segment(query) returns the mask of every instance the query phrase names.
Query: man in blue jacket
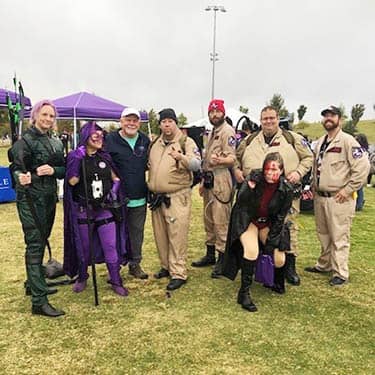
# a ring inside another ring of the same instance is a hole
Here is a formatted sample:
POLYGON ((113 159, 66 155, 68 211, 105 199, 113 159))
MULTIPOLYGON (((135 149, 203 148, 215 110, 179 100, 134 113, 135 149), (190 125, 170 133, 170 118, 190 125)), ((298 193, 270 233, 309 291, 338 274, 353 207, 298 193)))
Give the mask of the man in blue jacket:
POLYGON ((142 259, 142 247, 144 236, 144 227, 145 223, 147 206, 146 207, 147 187, 145 179, 145 172, 147 167, 148 151, 150 141, 148 137, 139 131, 140 125, 140 115, 139 111, 133 108, 128 107, 123 110, 120 118, 121 128, 119 131, 111 133, 106 137, 106 149, 110 154, 122 180, 125 191, 125 195, 129 200, 127 205, 128 209, 128 226, 132 252, 132 257, 129 263, 129 274, 140 279, 147 279, 148 275, 143 271, 140 264, 142 259))

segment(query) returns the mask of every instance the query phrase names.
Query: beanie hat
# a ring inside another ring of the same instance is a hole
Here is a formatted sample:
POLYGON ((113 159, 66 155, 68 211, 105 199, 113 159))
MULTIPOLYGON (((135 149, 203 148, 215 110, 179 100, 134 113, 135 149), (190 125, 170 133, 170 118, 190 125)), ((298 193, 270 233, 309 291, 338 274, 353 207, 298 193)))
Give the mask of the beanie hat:
POLYGON ((167 108, 162 110, 159 112, 159 124, 162 120, 166 119, 170 119, 174 120, 178 125, 178 120, 175 111, 171 108, 167 108))
POLYGON ((225 113, 224 100, 218 99, 214 99, 210 101, 208 108, 208 113, 213 110, 218 110, 222 112, 225 116, 225 113))

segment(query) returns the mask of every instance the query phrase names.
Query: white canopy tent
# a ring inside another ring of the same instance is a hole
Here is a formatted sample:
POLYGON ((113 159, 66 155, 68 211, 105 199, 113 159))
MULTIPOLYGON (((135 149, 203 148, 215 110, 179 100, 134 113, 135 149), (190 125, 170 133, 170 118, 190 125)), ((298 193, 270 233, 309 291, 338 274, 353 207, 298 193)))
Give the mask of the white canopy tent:
MULTIPOLYGON (((258 123, 251 116, 233 108, 230 108, 226 110, 226 116, 230 118, 232 120, 233 126, 233 127, 239 129, 237 130, 242 130, 242 123, 244 122, 245 118, 246 117, 252 121, 256 123, 258 123)), ((207 116, 203 118, 195 121, 183 126, 182 128, 190 128, 195 127, 199 128, 202 127, 209 131, 213 130, 212 129, 212 125, 209 121, 208 116, 207 116)))

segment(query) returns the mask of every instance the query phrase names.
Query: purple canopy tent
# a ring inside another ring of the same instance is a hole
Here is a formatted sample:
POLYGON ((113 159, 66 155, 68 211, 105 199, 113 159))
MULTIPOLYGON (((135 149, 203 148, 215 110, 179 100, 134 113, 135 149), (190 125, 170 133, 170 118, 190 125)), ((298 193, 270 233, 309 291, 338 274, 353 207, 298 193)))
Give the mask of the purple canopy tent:
MULTIPOLYGON (((86 92, 80 92, 53 100, 53 102, 56 106, 58 113, 58 119, 73 119, 74 123, 74 134, 73 138, 74 144, 76 148, 77 120, 96 120, 101 121, 106 120, 119 121, 122 111, 126 106, 117 103, 86 92)), ((148 121, 148 117, 147 112, 141 112, 141 121, 148 121)))
MULTIPOLYGON (((19 95, 12 91, 0 88, 0 107, 6 107, 7 105, 6 98, 6 94, 9 93, 12 104, 15 104, 18 99, 19 101, 19 95)), ((25 97, 24 98, 24 104, 26 108, 29 107, 31 107, 31 102, 29 98, 25 97)))

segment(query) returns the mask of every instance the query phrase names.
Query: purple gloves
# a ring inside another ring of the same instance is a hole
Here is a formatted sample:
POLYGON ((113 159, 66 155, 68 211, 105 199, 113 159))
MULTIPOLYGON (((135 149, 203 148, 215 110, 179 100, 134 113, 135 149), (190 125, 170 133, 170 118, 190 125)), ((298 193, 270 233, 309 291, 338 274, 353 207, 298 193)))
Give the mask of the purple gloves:
POLYGON ((112 201, 116 201, 117 200, 119 189, 120 191, 121 181, 119 180, 114 180, 111 188, 110 193, 109 192, 112 201))

